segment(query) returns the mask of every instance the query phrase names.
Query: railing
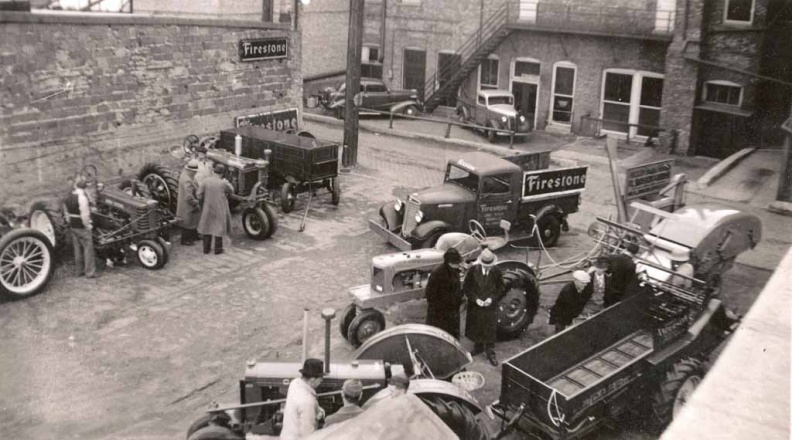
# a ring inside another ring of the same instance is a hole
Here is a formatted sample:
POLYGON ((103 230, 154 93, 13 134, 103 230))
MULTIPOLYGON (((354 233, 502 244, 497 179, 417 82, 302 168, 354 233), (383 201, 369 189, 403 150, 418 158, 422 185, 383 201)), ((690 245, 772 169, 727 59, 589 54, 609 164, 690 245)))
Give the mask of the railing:
POLYGON ((676 18, 676 10, 662 10, 595 6, 582 2, 566 4, 548 3, 538 1, 535 14, 519 17, 514 23, 521 24, 534 25, 541 28, 606 33, 617 35, 670 35, 674 29, 674 22, 676 18))

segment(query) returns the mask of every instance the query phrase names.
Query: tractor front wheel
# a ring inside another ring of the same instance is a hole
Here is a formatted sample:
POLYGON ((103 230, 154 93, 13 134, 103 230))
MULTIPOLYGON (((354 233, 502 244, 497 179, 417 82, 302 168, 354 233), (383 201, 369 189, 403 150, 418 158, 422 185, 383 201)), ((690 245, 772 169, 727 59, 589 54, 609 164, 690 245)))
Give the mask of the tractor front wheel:
POLYGON ((281 189, 281 197, 280 201, 281 205, 281 208, 284 213, 289 213, 293 211, 295 205, 296 197, 296 193, 295 189, 294 184, 290 182, 285 182, 281 189))
POLYGON ((339 324, 339 330, 341 334, 344 338, 348 340, 348 331, 352 321, 353 321, 356 316, 357 310, 355 304, 349 304, 343 311, 340 317, 339 324))
POLYGON ((704 369, 700 360, 692 358, 686 358, 676 363, 666 374, 662 382, 653 395, 652 404, 653 420, 659 429, 664 429, 678 414, 689 399, 704 376, 704 369))
POLYGON ((268 217, 262 209, 258 208, 248 208, 244 210, 242 217, 242 222, 243 228, 248 237, 258 240, 263 240, 269 236, 271 227, 268 217))
POLYGON ((165 251, 161 245, 157 241, 151 240, 141 240, 137 245, 137 249, 136 253, 138 261, 143 267, 149 270, 157 270, 161 268, 165 265, 167 259, 165 251))
POLYGON ((356 348, 361 346, 366 340, 385 329, 385 319, 381 312, 372 309, 364 311, 353 319, 349 326, 347 336, 348 341, 356 348))

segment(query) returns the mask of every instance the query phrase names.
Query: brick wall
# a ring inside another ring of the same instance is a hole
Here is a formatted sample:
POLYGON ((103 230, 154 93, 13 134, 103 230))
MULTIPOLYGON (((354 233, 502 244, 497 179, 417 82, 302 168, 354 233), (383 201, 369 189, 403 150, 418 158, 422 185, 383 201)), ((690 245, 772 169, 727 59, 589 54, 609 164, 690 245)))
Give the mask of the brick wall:
POLYGON ((314 0, 307 6, 303 6, 301 10, 300 22, 303 38, 303 75, 307 77, 346 69, 346 53, 348 33, 349 11, 349 0, 314 0))
POLYGON ((188 134, 209 134, 231 126, 235 116, 293 107, 301 108, 301 84, 299 44, 286 26, 248 22, 126 16, 44 15, 21 13, 0 13, 0 103, 0 203, 63 189, 66 179, 86 164, 96 165, 102 178, 109 180, 134 173, 145 161, 169 159, 164 155, 168 146, 179 143, 188 134), (286 36, 291 39, 289 59, 241 63, 237 54, 238 39, 286 36))

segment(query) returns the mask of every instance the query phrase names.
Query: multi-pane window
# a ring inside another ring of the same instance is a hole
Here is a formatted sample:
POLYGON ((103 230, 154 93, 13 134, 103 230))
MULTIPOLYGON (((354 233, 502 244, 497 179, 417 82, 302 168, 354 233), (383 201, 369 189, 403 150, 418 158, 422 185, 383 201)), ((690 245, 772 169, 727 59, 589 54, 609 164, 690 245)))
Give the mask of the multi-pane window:
POLYGON ((552 117, 552 121, 567 124, 571 123, 574 98, 575 79, 576 69, 574 65, 566 63, 560 63, 555 66, 553 84, 552 117))
POLYGON ((361 76, 366 77, 382 79, 382 64, 379 60, 379 48, 376 46, 362 46, 361 72, 361 76))
POLYGON ((742 87, 736 84, 723 81, 714 81, 705 83, 703 100, 709 102, 738 106, 741 105, 742 91, 742 87))
POLYGON ((642 79, 640 97, 637 135, 657 137, 658 132, 654 127, 658 127, 660 122, 660 115, 663 85, 663 78, 643 76, 642 79))
POLYGON ((754 4, 754 0, 724 0, 726 4, 725 7, 725 21, 729 22, 748 23, 752 22, 754 4))
POLYGON ((629 71, 606 71, 603 83, 602 115, 603 123, 602 128, 609 131, 624 133, 633 136, 657 136, 657 129, 660 119, 660 110, 662 105, 663 79, 662 75, 654 74, 649 72, 629 71))
POLYGON ((627 133, 630 113, 630 106, 631 100, 633 75, 617 73, 607 72, 605 78, 603 101, 603 128, 608 130, 627 133))
POLYGON ((484 60, 483 60, 480 66, 480 89, 498 89, 498 80, 499 60, 494 58, 489 58, 484 60))

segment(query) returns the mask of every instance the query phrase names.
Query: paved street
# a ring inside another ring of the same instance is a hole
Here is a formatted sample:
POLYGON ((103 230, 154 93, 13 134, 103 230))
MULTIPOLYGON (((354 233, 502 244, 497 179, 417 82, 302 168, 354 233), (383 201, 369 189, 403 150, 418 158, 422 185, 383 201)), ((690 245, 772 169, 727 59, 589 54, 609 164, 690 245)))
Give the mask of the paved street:
MULTIPOLYGON (((311 309, 309 353, 322 356, 323 323, 319 316, 321 308, 332 307, 339 311, 348 304, 346 288, 368 282, 368 263, 374 255, 396 251, 368 230, 366 222, 380 204, 412 191, 440 182, 446 159, 466 149, 452 145, 360 132, 359 166, 342 178, 341 205, 331 206, 329 194, 321 189, 311 203, 304 233, 298 230, 308 198, 302 194, 293 213, 280 215, 280 228, 273 238, 259 243, 246 238, 236 214, 232 242, 223 256, 203 255, 199 247, 173 246, 171 262, 161 271, 147 271, 138 266, 107 269, 98 280, 74 279, 69 263, 61 266, 45 293, 26 300, 0 303, 0 423, 4 428, 3 438, 31 439, 78 438, 170 439, 183 437, 188 425, 211 400, 237 402, 238 383, 248 359, 300 359, 303 308, 311 309)), ((777 251, 788 248, 792 232, 788 222, 764 213, 774 228, 765 231, 769 240, 739 259, 734 269, 726 275, 724 293, 728 306, 744 314, 771 274, 777 251)), ((564 234, 552 256, 559 260, 592 248, 585 231, 596 216, 614 215, 613 194, 605 164, 591 164, 581 212, 570 217, 571 232, 564 234)), ((505 359, 552 333, 543 310, 523 338, 498 345, 499 359, 505 359)), ((476 394, 484 405, 498 397, 499 371, 477 357, 471 369, 484 372, 488 385, 476 394)), ((388 325, 423 321, 424 303, 417 302, 385 310, 388 325)), ((331 354, 335 360, 349 359, 353 348, 339 336, 334 322, 331 354)), ((312 123, 305 127, 321 139, 342 140, 341 127, 312 123)), ((637 427, 629 427, 626 433, 602 433, 603 438, 633 438, 640 435, 637 427)), ((552 304, 558 287, 542 290, 542 304, 552 304)), ((517 251, 499 253, 500 258, 525 258, 517 251)), ((570 158, 555 160, 553 165, 570 165, 570 158)), ((696 194, 695 200, 706 200, 706 194, 696 194)))

